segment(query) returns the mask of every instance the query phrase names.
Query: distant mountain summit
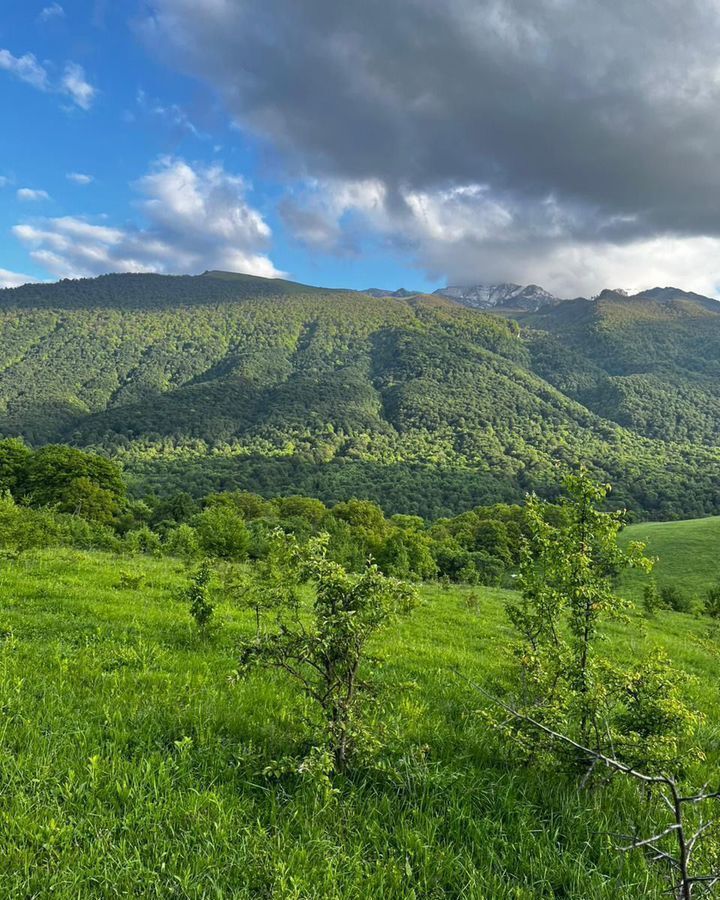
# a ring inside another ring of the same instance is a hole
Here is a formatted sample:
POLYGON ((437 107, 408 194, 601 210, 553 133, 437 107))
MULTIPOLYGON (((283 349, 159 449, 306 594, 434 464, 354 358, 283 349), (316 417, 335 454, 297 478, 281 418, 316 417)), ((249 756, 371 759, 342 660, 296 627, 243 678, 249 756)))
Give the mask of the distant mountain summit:
POLYGON ((468 307, 487 310, 496 308, 512 310, 534 311, 543 306, 557 304, 562 300, 537 285, 533 284, 523 286, 512 283, 500 283, 498 284, 480 284, 472 286, 449 286, 436 290, 434 293, 454 300, 468 307))
MULTIPOLYGON (((449 299, 468 307, 487 311, 498 310, 528 313, 533 313, 545 307, 556 306, 567 301, 554 295, 537 285, 520 285, 513 283, 499 283, 464 286, 449 286, 435 290, 435 294, 449 299)), ((652 301, 663 304, 690 302, 716 312, 720 310, 719 301, 715 299, 692 292, 673 287, 657 287, 635 293, 621 288, 605 289, 592 298, 594 302, 611 300, 624 301, 652 301)), ((394 296, 402 296, 404 292, 399 292, 394 296)), ((574 299, 589 302, 584 298, 574 299)))
POLYGON ((591 299, 596 302, 611 301, 651 301, 657 304, 667 305, 692 304, 714 312, 720 312, 720 302, 716 299, 707 296, 673 287, 657 287, 634 293, 621 289, 605 289, 591 299))

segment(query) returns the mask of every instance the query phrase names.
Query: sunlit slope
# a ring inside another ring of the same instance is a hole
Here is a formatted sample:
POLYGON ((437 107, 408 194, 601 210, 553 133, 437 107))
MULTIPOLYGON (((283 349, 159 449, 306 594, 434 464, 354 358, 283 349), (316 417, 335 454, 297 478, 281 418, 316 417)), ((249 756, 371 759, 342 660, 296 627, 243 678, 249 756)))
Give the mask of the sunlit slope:
MULTIPOLYGON (((699 519, 656 523, 643 523, 630 526, 623 532, 623 541, 637 540, 647 544, 647 554, 657 559, 653 574, 659 585, 674 584, 688 594, 702 597, 709 587, 720 582, 720 516, 699 519)), ((639 583, 639 579, 631 578, 629 583, 636 587, 639 583)))

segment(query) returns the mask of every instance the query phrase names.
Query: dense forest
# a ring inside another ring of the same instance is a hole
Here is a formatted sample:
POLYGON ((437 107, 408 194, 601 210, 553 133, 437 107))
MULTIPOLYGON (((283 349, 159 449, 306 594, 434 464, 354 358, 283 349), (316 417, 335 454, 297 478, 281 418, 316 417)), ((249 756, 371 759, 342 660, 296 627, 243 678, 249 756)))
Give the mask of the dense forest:
POLYGON ((609 293, 594 301, 568 301, 517 322, 464 308, 437 296, 377 298, 360 293, 319 289, 282 281, 212 272, 199 276, 117 275, 0 291, 0 436, 23 438, 31 447, 60 443, 96 450, 121 462, 133 496, 172 495, 183 489, 198 499, 217 490, 249 490, 269 497, 301 493, 333 504, 356 497, 377 501, 385 512, 447 518, 476 506, 518 502, 531 489, 553 498, 566 471, 582 459, 596 477, 615 484, 611 505, 628 507, 638 518, 678 518, 720 512, 720 454, 716 446, 720 417, 715 390, 720 346, 720 315, 707 301, 658 295, 630 299, 609 293))
POLYGON ((185 491, 162 497, 151 494, 139 500, 130 497, 118 465, 101 456, 62 445, 48 445, 34 451, 17 438, 0 441, 0 529, 4 546, 15 552, 54 545, 181 557, 189 561, 205 556, 237 563, 267 558, 272 536, 278 529, 304 542, 323 534, 327 535, 330 558, 356 572, 372 557, 385 574, 415 580, 430 579, 490 585, 510 583, 519 561, 521 539, 527 528, 522 506, 503 504, 475 508, 457 516, 428 522, 418 516, 398 515, 386 517, 380 507, 371 501, 354 499, 328 507, 318 499, 297 495, 266 498, 252 492, 226 491, 195 499, 185 491))

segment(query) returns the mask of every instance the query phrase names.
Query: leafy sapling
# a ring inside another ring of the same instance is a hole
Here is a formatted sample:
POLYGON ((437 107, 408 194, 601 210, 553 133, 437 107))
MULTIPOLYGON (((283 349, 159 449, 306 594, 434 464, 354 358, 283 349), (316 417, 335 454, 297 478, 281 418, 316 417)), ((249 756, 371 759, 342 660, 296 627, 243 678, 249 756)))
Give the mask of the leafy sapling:
POLYGON ((274 611, 296 609, 300 601, 300 544, 296 541, 289 541, 283 529, 277 528, 268 535, 265 553, 251 571, 233 565, 227 572, 223 586, 225 591, 238 607, 253 610, 257 636, 262 627, 269 624, 268 614, 274 611))
POLYGON ((203 560, 191 577, 189 585, 183 592, 183 597, 189 605, 189 610, 198 628, 202 632, 206 631, 214 613, 214 606, 211 601, 210 594, 211 567, 208 560, 203 560))
POLYGON ((518 584, 521 596, 507 605, 508 615, 518 635, 516 654, 520 664, 520 682, 524 694, 523 706, 555 726, 575 732, 586 746, 602 746, 606 729, 602 723, 608 699, 598 648, 599 630, 605 620, 621 616, 628 604, 615 592, 615 577, 627 567, 649 570, 653 563, 643 556, 643 544, 633 543, 624 549, 617 542, 623 523, 622 514, 603 511, 602 506, 610 487, 597 484, 583 471, 565 479, 566 495, 558 509, 531 495, 525 508, 528 536, 523 545, 518 584))
POLYGON ((240 651, 239 674, 258 667, 283 671, 298 684, 311 703, 316 742, 311 755, 328 752, 335 772, 346 770, 351 755, 363 738, 368 738, 361 714, 361 699, 369 685, 363 677, 367 664, 366 651, 369 640, 399 613, 409 610, 415 603, 415 592, 408 585, 384 575, 369 561, 360 574, 353 574, 327 557, 328 535, 311 539, 303 549, 292 535, 275 534, 276 553, 282 556, 285 580, 276 582, 269 595, 255 595, 263 598, 259 616, 270 617, 269 627, 259 627, 255 638, 246 641, 240 651), (298 602, 300 586, 307 581, 315 596, 310 604, 298 602))
POLYGON ((644 586, 642 602, 645 615, 649 618, 654 618, 658 610, 662 608, 664 604, 656 581, 653 579, 644 586))

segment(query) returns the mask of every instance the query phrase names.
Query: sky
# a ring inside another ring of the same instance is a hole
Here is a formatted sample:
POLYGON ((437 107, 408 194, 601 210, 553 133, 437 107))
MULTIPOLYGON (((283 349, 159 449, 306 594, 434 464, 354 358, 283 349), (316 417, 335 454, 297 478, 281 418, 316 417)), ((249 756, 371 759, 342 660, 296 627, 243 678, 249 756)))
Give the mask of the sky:
POLYGON ((442 285, 506 281, 538 284, 561 296, 592 295, 607 287, 633 291, 668 284, 717 297, 720 287, 720 0, 684 0, 681 17, 677 0, 373 0, 25 0, 0 6, 0 286, 126 271, 193 273, 219 268, 330 286, 433 289, 442 285))

